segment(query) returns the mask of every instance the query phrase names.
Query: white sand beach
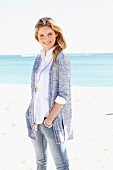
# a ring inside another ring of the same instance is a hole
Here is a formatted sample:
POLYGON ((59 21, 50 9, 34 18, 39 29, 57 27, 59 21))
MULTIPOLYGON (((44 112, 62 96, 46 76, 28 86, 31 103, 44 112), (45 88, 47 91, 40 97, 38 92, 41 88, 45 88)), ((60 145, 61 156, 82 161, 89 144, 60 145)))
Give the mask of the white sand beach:
MULTIPOLYGON (((73 116, 74 140, 67 142, 68 154, 69 154, 70 162, 71 167, 70 170, 113 170, 113 88, 101 87, 72 87, 72 96, 73 116)), ((0 170, 36 170, 34 151, 30 140, 27 136, 27 131, 25 119, 25 111, 29 104, 30 98, 30 86, 26 85, 20 85, 0 84, 0 170)), ((50 155, 48 163, 48 170, 55 170, 55 168, 50 152, 49 153, 50 155)))

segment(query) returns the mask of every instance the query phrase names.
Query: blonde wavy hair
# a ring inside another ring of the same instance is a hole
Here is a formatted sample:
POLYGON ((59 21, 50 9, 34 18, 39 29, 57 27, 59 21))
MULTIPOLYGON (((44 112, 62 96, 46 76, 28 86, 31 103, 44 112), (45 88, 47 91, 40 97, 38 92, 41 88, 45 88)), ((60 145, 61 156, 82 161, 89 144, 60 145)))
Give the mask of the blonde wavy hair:
POLYGON ((46 17, 44 17, 40 19, 39 20, 35 26, 35 38, 38 42, 39 41, 38 38, 38 32, 40 28, 44 26, 48 26, 58 34, 58 36, 56 38, 55 46, 56 46, 54 50, 53 51, 53 60, 54 64, 56 64, 56 60, 58 55, 61 51, 67 47, 67 45, 65 39, 63 35, 62 29, 58 26, 52 18, 46 17))

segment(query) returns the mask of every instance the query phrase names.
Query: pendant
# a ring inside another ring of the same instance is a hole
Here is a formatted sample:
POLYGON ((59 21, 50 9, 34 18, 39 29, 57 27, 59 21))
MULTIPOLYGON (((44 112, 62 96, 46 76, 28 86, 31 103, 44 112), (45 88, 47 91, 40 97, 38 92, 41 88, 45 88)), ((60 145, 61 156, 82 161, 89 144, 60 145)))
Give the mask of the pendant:
POLYGON ((36 93, 38 89, 38 85, 35 84, 34 89, 36 93))

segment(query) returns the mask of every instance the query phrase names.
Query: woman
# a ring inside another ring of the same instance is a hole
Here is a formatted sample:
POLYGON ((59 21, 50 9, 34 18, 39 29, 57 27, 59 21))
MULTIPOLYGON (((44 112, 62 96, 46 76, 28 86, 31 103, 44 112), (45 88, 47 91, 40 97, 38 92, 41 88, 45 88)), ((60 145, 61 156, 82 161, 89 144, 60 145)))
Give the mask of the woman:
POLYGON ((62 170, 69 170, 69 162, 65 145, 65 141, 73 138, 72 126, 72 117, 70 85, 70 64, 69 60, 62 50, 66 48, 66 42, 63 35, 61 28, 57 26, 54 20, 50 18, 45 17, 45 18, 40 18, 35 27, 35 38, 43 48, 40 52, 36 59, 34 63, 31 79, 31 90, 32 96, 31 101, 26 113, 26 118, 28 131, 28 135, 31 139, 35 152, 36 156, 37 170, 47 170, 47 144, 48 144, 54 160, 57 169, 62 170))

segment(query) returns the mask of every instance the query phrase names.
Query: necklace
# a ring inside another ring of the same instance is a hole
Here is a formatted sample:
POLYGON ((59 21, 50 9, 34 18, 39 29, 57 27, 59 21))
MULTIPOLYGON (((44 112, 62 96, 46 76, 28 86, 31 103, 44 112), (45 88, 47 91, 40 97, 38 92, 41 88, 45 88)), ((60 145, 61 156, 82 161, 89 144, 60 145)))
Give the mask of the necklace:
MULTIPOLYGON (((49 63, 43 68, 39 74, 39 78, 38 79, 35 83, 34 90, 36 93, 38 90, 38 84, 40 80, 41 76, 44 71, 49 65, 51 63, 52 59, 51 59, 49 63)), ((36 80, 37 74, 36 72, 35 76, 35 80, 36 80)))

